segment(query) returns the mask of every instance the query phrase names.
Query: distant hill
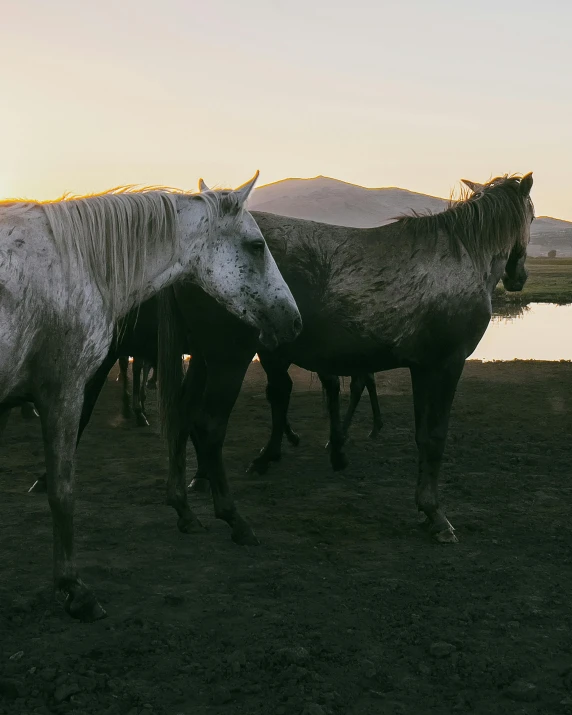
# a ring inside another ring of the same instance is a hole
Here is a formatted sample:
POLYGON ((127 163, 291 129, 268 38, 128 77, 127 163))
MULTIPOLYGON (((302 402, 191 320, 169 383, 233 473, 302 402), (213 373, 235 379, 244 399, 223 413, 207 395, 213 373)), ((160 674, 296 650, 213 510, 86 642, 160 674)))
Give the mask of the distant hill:
MULTIPOLYGON (((288 216, 313 220, 344 226, 371 227, 388 223, 400 215, 411 211, 422 212, 439 212, 446 208, 448 200, 395 187, 381 188, 367 188, 327 177, 320 176, 309 179, 290 178, 257 188, 249 200, 249 208, 288 216)), ((548 217, 538 217, 532 225, 529 255, 533 256, 546 255, 549 250, 556 250, 558 256, 572 256, 572 223, 548 217)))

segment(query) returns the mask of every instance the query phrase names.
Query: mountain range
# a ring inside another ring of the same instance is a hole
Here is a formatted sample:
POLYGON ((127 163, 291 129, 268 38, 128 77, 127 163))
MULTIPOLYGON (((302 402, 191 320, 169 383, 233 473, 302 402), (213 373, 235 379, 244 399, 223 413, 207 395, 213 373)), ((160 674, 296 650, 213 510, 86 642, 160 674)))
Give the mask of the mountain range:
MULTIPOLYGON (((448 200, 395 187, 379 188, 368 188, 323 176, 308 179, 290 178, 256 188, 249 201, 249 209, 269 212, 292 217, 307 219, 344 226, 371 227, 388 223, 404 213, 415 212, 441 212, 448 206, 448 200)), ((558 256, 572 256, 572 222, 545 216, 535 218, 531 228, 531 240, 528 252, 531 256, 545 256, 551 250, 556 250, 558 256)))

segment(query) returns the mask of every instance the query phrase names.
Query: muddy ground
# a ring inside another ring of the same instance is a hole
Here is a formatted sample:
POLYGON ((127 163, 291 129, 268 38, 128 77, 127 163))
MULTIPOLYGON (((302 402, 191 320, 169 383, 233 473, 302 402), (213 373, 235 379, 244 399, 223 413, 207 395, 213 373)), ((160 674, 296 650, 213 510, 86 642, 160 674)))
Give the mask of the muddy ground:
POLYGON ((253 363, 234 412, 226 445, 226 461, 238 504, 261 540, 260 547, 238 547, 231 542, 227 525, 214 521, 209 498, 191 496, 207 531, 198 537, 179 534, 173 510, 163 505, 166 459, 157 428, 154 392, 150 397, 151 430, 142 430, 120 416, 120 387, 111 377, 78 453, 77 541, 82 575, 95 589, 110 617, 91 626, 70 620, 51 595, 51 522, 45 497, 27 495, 27 488, 44 467, 39 426, 14 415, 7 429, 0 470, 0 714, 51 713, 155 715, 362 715, 424 713, 529 714, 572 713, 571 507, 572 499, 572 363, 523 363, 468 364, 456 397, 442 481, 442 499, 461 543, 453 545, 432 544, 418 527, 413 500, 416 466, 409 378, 404 370, 377 376, 385 426, 378 443, 368 441, 370 415, 366 399, 359 407, 348 448, 351 464, 344 474, 331 473, 324 446, 328 431, 318 384, 302 371, 292 370, 295 386, 290 415, 303 440, 298 449, 286 445, 283 461, 263 477, 245 475, 245 468, 269 433, 261 367, 253 363))

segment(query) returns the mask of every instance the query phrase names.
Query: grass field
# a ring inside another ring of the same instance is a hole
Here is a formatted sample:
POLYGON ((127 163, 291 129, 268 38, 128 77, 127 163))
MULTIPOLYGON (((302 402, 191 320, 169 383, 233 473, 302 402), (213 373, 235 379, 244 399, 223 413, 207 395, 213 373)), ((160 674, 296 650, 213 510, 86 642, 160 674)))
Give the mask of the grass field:
POLYGON ((526 265, 530 275, 523 291, 519 293, 506 293, 500 283, 497 289, 495 298, 501 302, 525 304, 537 302, 565 304, 572 303, 572 258, 528 258, 526 265))

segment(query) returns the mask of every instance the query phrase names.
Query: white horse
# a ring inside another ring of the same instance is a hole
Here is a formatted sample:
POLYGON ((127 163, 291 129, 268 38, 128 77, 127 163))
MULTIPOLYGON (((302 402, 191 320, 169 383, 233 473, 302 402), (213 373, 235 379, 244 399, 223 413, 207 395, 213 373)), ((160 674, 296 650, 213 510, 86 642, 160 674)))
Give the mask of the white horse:
POLYGON ((235 191, 223 190, 198 195, 165 188, 118 188, 98 195, 47 202, 8 201, 0 203, 0 413, 7 414, 11 407, 32 400, 40 414, 44 440, 49 502, 53 518, 54 584, 65 596, 65 610, 72 616, 89 622, 107 615, 92 592, 80 579, 75 561, 73 532, 75 447, 85 387, 109 351, 115 326, 132 308, 180 278, 188 278, 249 325, 259 330, 262 342, 271 347, 294 338, 301 330, 301 318, 294 300, 277 267, 256 224, 244 206, 259 174, 235 191))

